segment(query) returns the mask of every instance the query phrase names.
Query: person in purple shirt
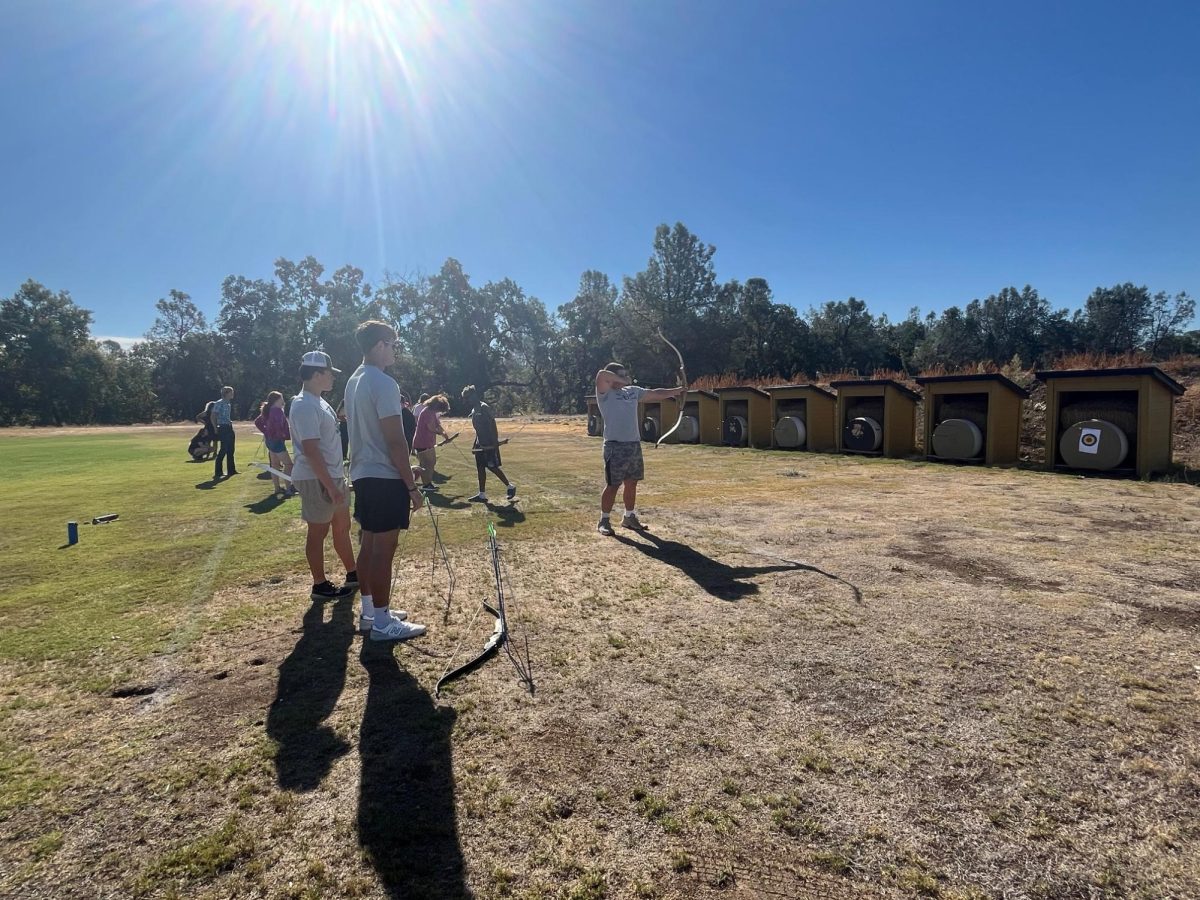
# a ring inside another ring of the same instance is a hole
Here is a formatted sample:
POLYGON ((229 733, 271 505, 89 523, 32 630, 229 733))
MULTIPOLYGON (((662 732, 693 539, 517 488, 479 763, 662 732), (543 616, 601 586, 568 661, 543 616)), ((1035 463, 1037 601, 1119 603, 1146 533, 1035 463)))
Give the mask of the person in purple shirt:
MULTIPOLYGON (((284 395, 278 391, 272 391, 260 407, 260 413, 254 422, 255 427, 264 434, 264 442, 268 452, 270 467, 289 476, 292 474, 293 462, 287 450, 286 442, 291 439, 288 420, 284 412, 284 395)), ((291 485, 283 485, 279 477, 272 473, 275 493, 284 493, 286 497, 294 495, 296 489, 291 485)))
POLYGON ((434 490, 433 479, 437 455, 436 450, 437 436, 447 437, 440 421, 440 415, 449 410, 449 402, 445 395, 439 394, 428 399, 416 420, 416 429, 413 442, 419 466, 423 470, 421 489, 425 491, 434 490))

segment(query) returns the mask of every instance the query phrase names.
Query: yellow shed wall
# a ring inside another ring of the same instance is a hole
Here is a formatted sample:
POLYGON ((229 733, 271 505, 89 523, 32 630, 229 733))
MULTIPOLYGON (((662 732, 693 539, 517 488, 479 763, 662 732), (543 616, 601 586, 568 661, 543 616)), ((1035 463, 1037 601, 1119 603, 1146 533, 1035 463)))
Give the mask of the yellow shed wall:
POLYGON ((1141 478, 1168 469, 1171 463, 1172 455, 1174 395, 1151 376, 1132 376, 1052 378, 1047 381, 1046 440, 1046 468, 1055 468, 1057 456, 1058 424, 1062 393, 1091 392, 1134 391, 1138 393, 1138 409, 1136 474, 1141 478))
POLYGON ((812 452, 827 452, 837 448, 835 429, 837 399, 820 391, 807 388, 784 388, 769 390, 770 401, 771 447, 775 447, 774 436, 774 425, 778 418, 778 403, 785 400, 804 399, 806 403, 805 420, 807 435, 806 450, 812 452))

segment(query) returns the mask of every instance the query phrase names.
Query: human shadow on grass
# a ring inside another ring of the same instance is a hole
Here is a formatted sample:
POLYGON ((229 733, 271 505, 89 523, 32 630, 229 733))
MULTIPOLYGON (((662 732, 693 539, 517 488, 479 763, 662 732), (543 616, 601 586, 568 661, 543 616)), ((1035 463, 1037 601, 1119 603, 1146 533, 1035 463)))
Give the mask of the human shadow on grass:
POLYGON ((525 521, 526 516, 516 505, 514 501, 496 501, 490 500, 485 504, 496 520, 496 525, 500 527, 510 527, 521 522, 525 521))
POLYGON ((257 501, 243 506, 253 514, 259 515, 267 513, 275 509, 279 506, 286 502, 286 498, 282 497, 276 493, 266 496, 257 501))
POLYGON ((200 482, 195 485, 195 488, 199 490, 213 490, 223 479, 221 478, 214 478, 209 480, 200 482))
POLYGON ((349 751, 350 745, 324 722, 335 707, 345 684, 348 652, 355 634, 353 598, 347 597, 333 604, 330 621, 324 621, 326 602, 315 601, 304 615, 302 636, 280 667, 276 696, 267 714, 266 733, 279 744, 275 762, 279 788, 305 792, 317 788, 330 770, 334 761, 349 751))
POLYGON ((779 560, 777 565, 751 566, 731 566, 706 555, 683 543, 668 540, 644 530, 641 534, 645 541, 636 540, 617 533, 612 537, 619 542, 634 548, 652 558, 677 568, 713 597, 727 601, 736 601, 757 593, 759 587, 747 580, 759 575, 777 572, 810 571, 846 585, 853 591, 856 602, 861 602, 861 592, 856 586, 838 576, 806 563, 774 557, 766 557, 779 560))
POLYGON ((473 897, 465 882, 464 861, 457 831, 450 736, 457 716, 451 707, 438 707, 412 675, 400 668, 394 656, 394 645, 363 641, 360 659, 368 677, 366 704, 359 739, 362 766, 358 812, 358 840, 391 898, 433 897, 463 900, 473 897))
POLYGON ((464 509, 469 507, 469 503, 456 497, 452 498, 441 494, 437 492, 429 492, 425 494, 425 503, 432 507, 436 507, 440 509, 464 509))

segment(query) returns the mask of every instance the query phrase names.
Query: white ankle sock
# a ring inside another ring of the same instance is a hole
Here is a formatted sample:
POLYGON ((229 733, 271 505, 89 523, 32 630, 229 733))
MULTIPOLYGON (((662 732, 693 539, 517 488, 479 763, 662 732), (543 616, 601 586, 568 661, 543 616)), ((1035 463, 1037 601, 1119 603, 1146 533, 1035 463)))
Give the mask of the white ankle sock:
POLYGON ((368 595, 361 595, 362 610, 361 615, 365 617, 368 616, 373 617, 374 613, 374 609, 372 597, 368 595))
POLYGON ((374 626, 381 628, 386 626, 391 620, 389 607, 374 607, 373 614, 374 626))
POLYGON ((636 509, 628 509, 623 512, 624 517, 632 517, 636 515, 636 509))

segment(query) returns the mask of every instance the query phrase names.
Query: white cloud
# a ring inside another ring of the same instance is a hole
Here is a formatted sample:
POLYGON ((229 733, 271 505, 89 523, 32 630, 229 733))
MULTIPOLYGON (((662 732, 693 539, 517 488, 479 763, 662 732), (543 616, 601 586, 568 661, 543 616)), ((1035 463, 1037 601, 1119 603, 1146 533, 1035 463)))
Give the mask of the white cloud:
POLYGON ((93 335, 91 339, 97 342, 109 341, 113 341, 119 344, 123 350, 130 350, 134 344, 146 341, 144 337, 105 336, 93 335))

